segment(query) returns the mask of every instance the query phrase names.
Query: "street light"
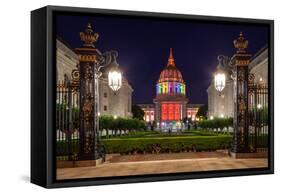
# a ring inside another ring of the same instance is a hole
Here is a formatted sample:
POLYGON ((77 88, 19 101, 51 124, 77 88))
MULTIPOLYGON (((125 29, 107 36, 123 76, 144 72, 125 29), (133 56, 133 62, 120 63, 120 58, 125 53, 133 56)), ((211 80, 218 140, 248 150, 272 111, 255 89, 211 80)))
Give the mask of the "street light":
POLYGON ((121 88, 122 84, 122 74, 119 68, 117 67, 119 66, 114 66, 116 67, 112 67, 108 74, 108 84, 111 89, 115 92, 116 92, 121 88))
POLYGON ((223 66, 226 62, 228 59, 229 58, 222 55, 219 55, 217 59, 218 59, 219 63, 217 67, 217 70, 214 77, 214 85, 215 89, 219 92, 219 95, 221 95, 221 93, 225 87, 226 83, 226 78, 225 67, 223 66))
POLYGON ((108 67, 108 85, 115 95, 116 93, 122 86, 122 73, 117 62, 118 51, 108 51, 103 54, 104 58, 104 63, 103 67, 108 67))
POLYGON ((214 82, 216 90, 220 93, 222 92, 225 87, 226 76, 225 75, 223 72, 217 72, 215 75, 215 84, 214 82))

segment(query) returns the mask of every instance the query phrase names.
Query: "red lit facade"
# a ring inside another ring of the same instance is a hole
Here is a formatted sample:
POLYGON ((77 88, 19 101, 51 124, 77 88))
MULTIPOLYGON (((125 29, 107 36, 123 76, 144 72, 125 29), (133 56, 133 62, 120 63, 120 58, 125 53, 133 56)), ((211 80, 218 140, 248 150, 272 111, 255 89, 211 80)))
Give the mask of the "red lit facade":
MULTIPOLYGON (((145 121, 152 124, 156 122, 156 118, 155 117, 156 113, 155 108, 155 104, 138 104, 144 112, 144 121, 145 121)), ((189 120, 193 121, 197 120, 196 115, 200 107, 204 105, 202 104, 189 104, 189 102, 186 106, 186 116, 189 120)), ((177 117, 181 118, 180 113, 181 115, 181 108, 182 107, 176 106, 175 109, 175 119, 179 118, 177 117), (179 107, 179 109, 177 108, 179 107)), ((168 116, 166 116, 170 113, 166 112, 165 114, 165 107, 163 112, 163 108, 161 117, 164 122, 168 121, 168 116)), ((180 119, 179 120, 180 122, 180 119)))
POLYGON ((161 105, 161 120, 164 121, 180 121, 181 119, 181 104, 177 103, 167 103, 163 102, 161 105))

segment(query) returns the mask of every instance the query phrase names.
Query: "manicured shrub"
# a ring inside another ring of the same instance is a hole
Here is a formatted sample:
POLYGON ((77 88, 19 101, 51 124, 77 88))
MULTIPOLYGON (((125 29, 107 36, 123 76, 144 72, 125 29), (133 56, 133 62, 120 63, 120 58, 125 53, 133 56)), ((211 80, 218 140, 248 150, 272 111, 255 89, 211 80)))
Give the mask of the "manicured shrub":
POLYGON ((233 125, 233 119, 231 118, 215 118, 211 120, 203 120, 198 122, 198 126, 202 129, 222 129, 226 127, 227 128, 233 125))
MULTIPOLYGON (((118 133, 120 136, 120 131, 136 131, 143 130, 145 129, 145 125, 144 121, 134 118, 121 118, 123 117, 113 118, 112 116, 106 115, 104 115, 99 117, 99 120, 100 130, 106 129, 107 133, 108 134, 108 130, 110 130, 114 131, 114 135, 118 133)), ((107 134, 107 138, 108 136, 107 134)))

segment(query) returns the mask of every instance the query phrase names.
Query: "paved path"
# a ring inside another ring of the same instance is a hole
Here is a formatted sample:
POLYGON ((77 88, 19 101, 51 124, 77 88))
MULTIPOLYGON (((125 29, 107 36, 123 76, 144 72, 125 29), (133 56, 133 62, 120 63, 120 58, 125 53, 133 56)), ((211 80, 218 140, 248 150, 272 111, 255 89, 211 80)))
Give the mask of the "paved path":
POLYGON ((236 159, 228 157, 226 154, 213 152, 201 153, 190 153, 168 154, 152 154, 138 155, 124 156, 114 157, 109 161, 105 163, 95 167, 61 168, 57 170, 57 178, 60 179, 89 178, 98 177, 131 175, 152 174, 183 172, 201 171, 234 169, 257 168, 267 167, 267 159, 236 159))
POLYGON ((108 155, 110 163, 123 162, 129 162, 146 161, 165 160, 187 159, 209 158, 218 158, 227 157, 227 154, 224 152, 186 152, 184 153, 172 153, 152 154, 146 154, 126 155, 108 155))

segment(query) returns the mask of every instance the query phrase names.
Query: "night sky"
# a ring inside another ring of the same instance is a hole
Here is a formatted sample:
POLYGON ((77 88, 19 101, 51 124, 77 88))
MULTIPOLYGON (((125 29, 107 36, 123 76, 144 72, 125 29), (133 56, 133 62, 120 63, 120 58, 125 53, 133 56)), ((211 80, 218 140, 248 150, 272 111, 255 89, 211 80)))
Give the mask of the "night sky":
POLYGON ((219 23, 201 22, 189 20, 164 20, 157 18, 131 18, 107 16, 77 16, 57 15, 56 34, 73 48, 82 46, 79 33, 84 30, 88 22, 92 22, 93 31, 99 33, 99 38, 95 45, 102 53, 108 50, 116 50, 119 54, 117 60, 124 75, 132 86, 134 90, 133 95, 133 103, 152 103, 155 96, 155 84, 159 77, 161 70, 166 66, 169 53, 169 47, 173 48, 176 66, 181 72, 186 83, 187 89, 187 96, 189 99, 189 103, 207 103, 207 89, 212 79, 215 68, 217 64, 217 56, 221 54, 231 56, 234 54, 233 40, 237 38, 241 30, 249 43, 248 51, 252 54, 254 54, 263 47, 268 44, 268 26, 263 26, 219 23))

